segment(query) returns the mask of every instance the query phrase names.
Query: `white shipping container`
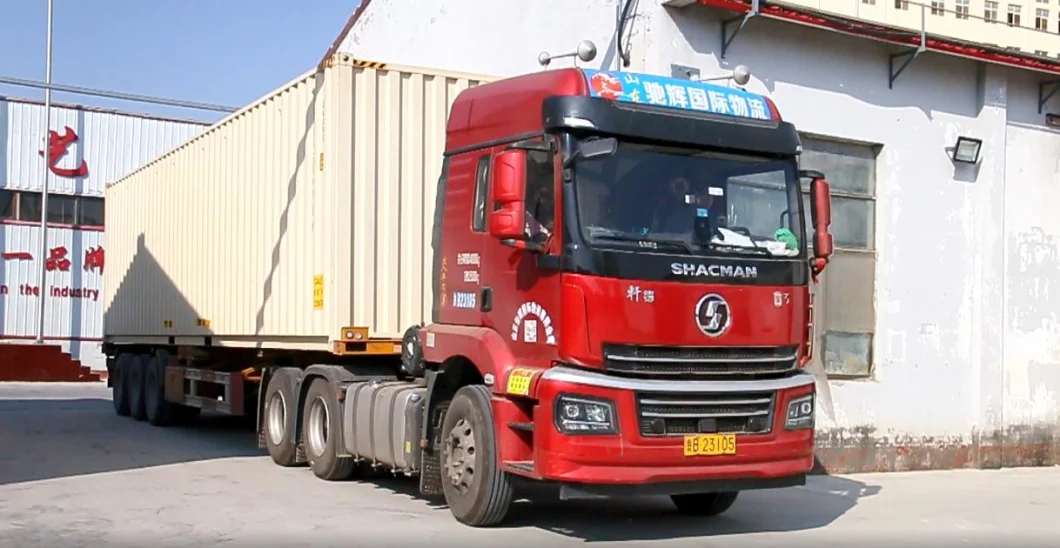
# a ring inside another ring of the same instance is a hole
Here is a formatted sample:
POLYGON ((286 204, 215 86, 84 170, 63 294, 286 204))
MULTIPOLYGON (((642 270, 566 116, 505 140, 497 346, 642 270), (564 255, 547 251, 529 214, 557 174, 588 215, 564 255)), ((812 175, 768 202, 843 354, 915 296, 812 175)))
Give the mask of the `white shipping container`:
POLYGON ((429 319, 432 301, 431 236, 436 189, 444 148, 447 115, 458 93, 491 77, 362 62, 340 52, 322 70, 309 73, 221 121, 191 141, 107 187, 107 275, 105 279, 104 337, 114 342, 175 340, 179 343, 196 344, 209 334, 214 345, 328 350, 344 326, 367 327, 372 338, 400 338, 406 327, 429 319))

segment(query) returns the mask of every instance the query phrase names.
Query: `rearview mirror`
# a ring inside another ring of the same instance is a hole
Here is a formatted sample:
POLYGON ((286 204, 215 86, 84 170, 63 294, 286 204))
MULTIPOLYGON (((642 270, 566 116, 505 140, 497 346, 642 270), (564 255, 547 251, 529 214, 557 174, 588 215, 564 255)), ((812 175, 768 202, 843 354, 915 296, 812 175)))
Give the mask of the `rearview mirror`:
POLYGON ((811 178, 810 193, 811 224, 813 228, 813 240, 814 256, 811 262, 812 273, 815 279, 824 270, 833 251, 833 238, 830 232, 831 215, 830 208, 830 186, 822 173, 814 171, 800 171, 800 177, 811 178))
POLYGON ((576 160, 583 159, 590 159, 608 156, 615 153, 618 147, 618 140, 612 137, 606 138, 599 138, 582 141, 578 148, 564 163, 565 167, 569 165, 576 160))
POLYGON ((521 240, 525 233, 525 193, 526 171, 526 150, 510 149, 496 155, 492 162, 491 170, 492 178, 490 189, 494 210, 490 212, 489 223, 489 235, 504 240, 521 240))

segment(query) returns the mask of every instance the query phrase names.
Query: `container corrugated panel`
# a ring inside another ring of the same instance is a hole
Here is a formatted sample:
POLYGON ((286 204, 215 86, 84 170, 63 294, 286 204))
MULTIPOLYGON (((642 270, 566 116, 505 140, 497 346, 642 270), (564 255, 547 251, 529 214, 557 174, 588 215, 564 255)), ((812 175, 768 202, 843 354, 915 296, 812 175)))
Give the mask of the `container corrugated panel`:
MULTIPOLYGON (((105 186, 199 134, 208 127, 208 123, 163 118, 85 107, 59 105, 52 108, 50 129, 56 132, 57 144, 65 145, 65 152, 55 162, 56 171, 49 176, 49 190, 56 193, 102 196, 105 186), (63 170, 70 170, 79 176, 63 176, 63 170)), ((45 107, 37 102, 0 98, 0 188, 40 192, 43 173, 43 160, 40 153, 44 143, 45 107)))
POLYGON ((490 78, 360 62, 338 53, 325 70, 308 74, 229 117, 166 156, 108 187, 107 260, 105 333, 114 340, 211 335, 215 345, 321 349, 340 336, 342 326, 367 327, 374 338, 398 338, 407 326, 428 319, 431 305, 431 218, 444 147, 446 117, 458 92, 490 78))

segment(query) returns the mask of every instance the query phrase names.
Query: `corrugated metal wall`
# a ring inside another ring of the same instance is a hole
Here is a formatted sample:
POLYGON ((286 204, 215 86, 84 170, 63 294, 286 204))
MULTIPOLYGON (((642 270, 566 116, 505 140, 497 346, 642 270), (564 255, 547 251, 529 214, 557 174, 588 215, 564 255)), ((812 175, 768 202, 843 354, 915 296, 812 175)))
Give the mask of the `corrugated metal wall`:
MULTIPOLYGON (((51 129, 62 137, 77 136, 56 166, 73 170, 85 162, 88 173, 86 177, 70 178, 52 176, 49 180, 50 192, 102 196, 105 184, 115 181, 203 131, 207 126, 203 124, 138 116, 109 111, 74 108, 59 106, 52 109, 51 129)), ((45 112, 42 104, 0 99, 0 188, 36 191, 41 190, 42 168, 40 152, 44 141, 45 112)))
MULTIPOLYGON (((47 275, 47 292, 45 315, 45 335, 50 342, 63 345, 69 352, 71 344, 75 348, 74 357, 82 357, 75 349, 81 342, 96 347, 102 335, 103 296, 102 291, 105 260, 99 250, 103 248, 101 231, 81 231, 53 228, 48 233, 49 248, 57 254, 47 275)), ((39 227, 14 225, 0 225, 0 253, 4 254, 0 266, 0 340, 27 340, 36 337, 39 306, 41 301, 37 287, 40 263, 38 259, 39 227)), ((95 365, 96 355, 85 355, 86 365, 95 365)))
MULTIPOLYGON (((204 130, 207 124, 159 119, 108 111, 55 106, 52 111, 52 129, 61 137, 76 137, 55 165, 60 169, 76 169, 83 163, 88 171, 85 177, 64 177, 54 173, 49 178, 49 192, 56 194, 75 194, 102 197, 104 186, 204 130)), ((103 334, 103 270, 107 261, 102 231, 51 227, 48 234, 49 252, 59 253, 70 262, 69 266, 48 271, 46 282, 45 338, 96 369, 104 366, 99 344, 103 334), (97 251, 93 258, 102 260, 103 266, 85 265, 86 253, 97 251)), ((39 257, 39 226, 8 220, 0 220, 0 340, 24 340, 35 338, 41 298, 24 289, 37 287, 40 268, 49 257, 39 257)), ((40 192, 44 158, 39 153, 43 144, 45 118, 43 104, 0 98, 0 190, 40 192)), ((114 210, 107 204, 107 216, 115 216, 114 210)))
POLYGON ((341 53, 325 72, 306 75, 219 123, 205 134, 107 189, 108 206, 117 213, 108 220, 110 278, 106 279, 106 333, 117 338, 153 336, 212 335, 214 344, 303 348, 324 347, 347 325, 369 326, 374 336, 397 337, 403 328, 426 317, 430 307, 430 225, 448 110, 457 94, 480 78, 399 67, 378 70, 354 66, 358 63, 341 53), (322 288, 324 298, 317 304, 314 294, 322 288))

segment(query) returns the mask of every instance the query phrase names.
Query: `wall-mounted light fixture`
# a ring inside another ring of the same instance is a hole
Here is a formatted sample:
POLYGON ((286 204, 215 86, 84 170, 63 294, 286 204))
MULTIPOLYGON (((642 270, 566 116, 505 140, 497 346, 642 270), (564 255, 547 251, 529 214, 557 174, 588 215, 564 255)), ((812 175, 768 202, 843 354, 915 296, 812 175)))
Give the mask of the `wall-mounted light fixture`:
POLYGON ((979 139, 961 136, 957 140, 953 150, 952 158, 954 162, 970 164, 975 164, 978 162, 983 141, 979 139))

